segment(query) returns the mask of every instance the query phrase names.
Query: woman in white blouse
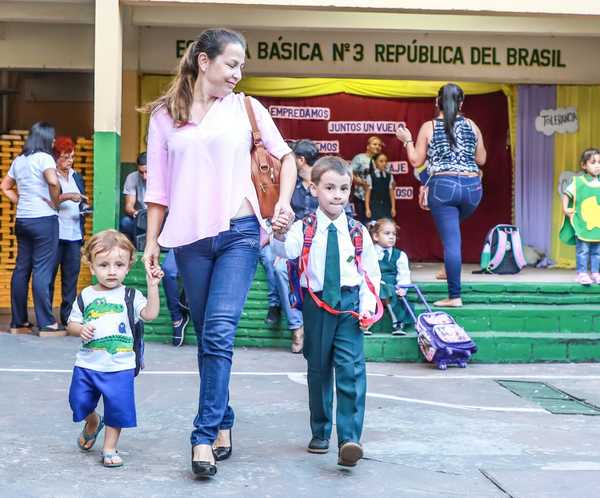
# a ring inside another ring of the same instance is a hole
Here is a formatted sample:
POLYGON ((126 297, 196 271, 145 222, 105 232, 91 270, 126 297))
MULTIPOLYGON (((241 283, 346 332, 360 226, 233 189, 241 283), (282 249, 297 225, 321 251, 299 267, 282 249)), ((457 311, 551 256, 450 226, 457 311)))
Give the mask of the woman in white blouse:
POLYGON ((73 169, 74 145, 70 137, 57 137, 53 148, 56 164, 57 174, 61 189, 58 217, 59 225, 59 240, 56 263, 52 280, 51 297, 54 292, 54 284, 59 266, 61 270, 61 289, 62 299, 60 309, 60 320, 62 325, 66 327, 77 292, 77 283, 80 270, 81 258, 81 248, 83 241, 84 227, 80 207, 81 203, 89 204, 85 192, 83 178, 73 169))
POLYGON ((52 149, 55 133, 53 125, 43 122, 37 122, 32 127, 23 149, 23 153, 14 160, 7 174, 0 183, 0 189, 13 203, 17 204, 15 230, 18 246, 16 264, 11 281, 11 329, 23 332, 31 328, 27 313, 28 284, 31 276, 36 324, 41 332, 58 332, 60 328, 52 313, 52 304, 50 298, 50 288, 58 247, 58 223, 57 208, 59 201, 60 190, 52 149))

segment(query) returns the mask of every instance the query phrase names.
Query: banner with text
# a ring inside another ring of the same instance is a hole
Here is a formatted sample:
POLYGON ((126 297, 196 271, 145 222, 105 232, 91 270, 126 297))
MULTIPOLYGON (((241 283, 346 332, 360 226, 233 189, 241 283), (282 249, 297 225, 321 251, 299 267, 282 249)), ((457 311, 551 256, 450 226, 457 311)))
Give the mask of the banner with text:
MULTIPOLYGON (((327 96, 304 98, 281 98, 259 97, 260 101, 268 108, 284 138, 291 140, 306 138, 314 140, 323 154, 338 154, 350 161, 357 153, 364 152, 369 135, 379 135, 385 145, 383 150, 387 155, 396 184, 397 221, 400 227, 399 244, 414 261, 441 260, 444 254, 430 213, 419 209, 416 197, 419 185, 413 174, 413 168, 408 164, 404 149, 394 135, 395 130, 399 123, 405 123, 415 137, 422 123, 432 118, 434 108, 432 99, 386 99, 337 94, 327 96)), ((483 240, 490 227, 502 223, 511 223, 512 195, 512 163, 506 141, 508 130, 507 98, 500 93, 470 96, 465 101, 464 110, 481 128, 488 152, 487 167, 484 167, 484 195, 482 203, 474 215, 463 226, 463 254, 466 262, 478 263, 483 240)))

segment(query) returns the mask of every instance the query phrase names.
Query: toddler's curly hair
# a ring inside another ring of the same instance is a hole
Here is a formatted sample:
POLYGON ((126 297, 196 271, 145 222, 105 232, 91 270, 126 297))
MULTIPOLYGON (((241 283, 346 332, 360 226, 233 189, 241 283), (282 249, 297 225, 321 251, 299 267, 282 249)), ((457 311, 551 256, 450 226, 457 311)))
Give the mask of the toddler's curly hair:
POLYGON ((135 248, 129 239, 122 233, 113 229, 108 229, 97 233, 90 238, 84 245, 82 249, 82 261, 87 264, 92 264, 96 255, 108 252, 117 247, 130 253, 130 266, 135 262, 136 252, 135 248))

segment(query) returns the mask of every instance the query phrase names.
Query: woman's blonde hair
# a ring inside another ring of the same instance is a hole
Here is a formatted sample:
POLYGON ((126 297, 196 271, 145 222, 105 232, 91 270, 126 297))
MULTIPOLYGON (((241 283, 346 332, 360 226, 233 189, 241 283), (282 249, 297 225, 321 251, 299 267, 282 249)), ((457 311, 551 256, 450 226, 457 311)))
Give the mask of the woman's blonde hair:
POLYGON ((96 256, 110 251, 115 248, 120 248, 130 253, 130 266, 135 262, 136 253, 135 248, 129 239, 122 233, 113 229, 108 229, 97 233, 87 240, 82 249, 82 261, 87 264, 92 264, 96 256))
POLYGON ((157 109, 164 106, 177 126, 184 124, 189 121, 193 97, 194 86, 199 75, 198 56, 204 52, 211 61, 223 53, 228 44, 238 44, 246 49, 246 40, 240 33, 224 28, 214 28, 203 31, 187 48, 181 59, 175 76, 169 87, 164 94, 157 99, 141 107, 138 111, 152 113, 157 109))

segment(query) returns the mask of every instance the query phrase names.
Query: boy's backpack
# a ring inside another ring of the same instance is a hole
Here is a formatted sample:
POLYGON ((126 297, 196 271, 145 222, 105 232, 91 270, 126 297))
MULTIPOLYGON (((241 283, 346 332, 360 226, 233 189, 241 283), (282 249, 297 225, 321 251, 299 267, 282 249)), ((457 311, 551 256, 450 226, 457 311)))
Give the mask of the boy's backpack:
MULTIPOLYGON (((298 310, 302 310, 304 297, 300 281, 301 275, 306 272, 310 250, 317 226, 317 218, 315 213, 311 213, 303 219, 303 225, 304 241, 300 257, 293 260, 287 260, 288 278, 290 289, 289 295, 290 305, 298 310)), ((363 247, 363 229, 362 224, 348 216, 348 228, 355 250, 355 260, 358 271, 364 278, 369 289, 376 299, 376 313, 369 319, 360 321, 361 327, 366 328, 380 319, 383 314, 383 305, 368 275, 363 268, 361 262, 363 247)), ((317 306, 334 315, 349 314, 359 319, 359 314, 354 311, 342 311, 333 309, 325 302, 318 298, 311 288, 306 273, 307 289, 317 306)))
POLYGON ((450 365, 457 365, 462 368, 466 367, 469 360, 477 351, 477 346, 467 333, 464 328, 457 324, 453 317, 447 313, 442 311, 433 312, 417 285, 399 286, 408 289, 414 289, 427 310, 415 317, 404 295, 402 299, 406 308, 411 314, 415 320, 418 335, 417 338, 419 347, 424 357, 428 362, 436 364, 437 368, 444 370, 450 365))
MULTIPOLYGON (((135 377, 139 374, 140 370, 144 368, 144 342, 143 338, 144 334, 144 324, 142 320, 138 320, 135 324, 135 315, 133 305, 134 305, 135 289, 126 286, 125 291, 125 300, 129 325, 132 332, 133 340, 133 350, 135 354, 135 377)), ((83 315, 85 307, 81 292, 77 297, 77 303, 83 315)))
POLYGON ((481 256, 480 265, 481 269, 473 273, 513 274, 518 273, 527 264, 523 253, 523 249, 519 230, 516 226, 503 224, 494 226, 487 234, 481 256))

